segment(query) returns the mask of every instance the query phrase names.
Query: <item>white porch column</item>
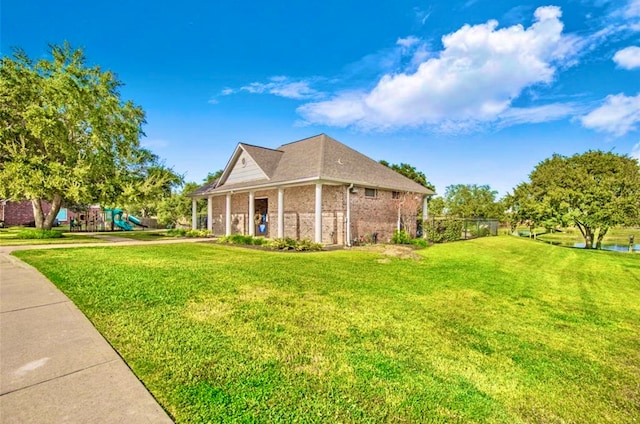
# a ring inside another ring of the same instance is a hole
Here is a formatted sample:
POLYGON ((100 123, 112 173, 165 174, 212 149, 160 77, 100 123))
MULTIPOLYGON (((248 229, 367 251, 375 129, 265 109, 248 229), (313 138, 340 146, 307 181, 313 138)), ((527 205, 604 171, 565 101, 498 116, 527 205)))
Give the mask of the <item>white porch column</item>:
POLYGON ((255 211, 255 192, 250 190, 249 195, 248 220, 248 234, 251 236, 255 236, 255 223, 254 219, 255 211))
POLYGON ((351 191, 353 187, 353 183, 347 187, 346 200, 346 244, 349 248, 351 245, 351 209, 350 202, 351 204, 350 195, 351 191))
POLYGON ((322 183, 317 183, 315 189, 315 243, 322 243, 322 183))
POLYGON ((192 230, 197 230, 197 200, 198 199, 194 198, 192 200, 192 230))
POLYGON ((428 218, 428 200, 429 200, 428 196, 424 196, 423 199, 423 221, 426 221, 428 218))
POLYGON ((278 189, 278 213, 277 222, 278 220, 277 237, 280 238, 284 238, 284 189, 280 187, 278 189))
POLYGON ((225 235, 227 236, 231 235, 231 194, 227 194, 226 197, 226 207, 225 228, 225 235))
POLYGON ((207 199, 207 229, 208 231, 212 231, 213 223, 213 203, 212 198, 210 195, 207 199))
POLYGON ((423 238, 427 238, 426 224, 428 219, 428 203, 429 197, 424 195, 423 200, 423 212, 422 223, 423 221, 422 228, 422 236, 423 238))

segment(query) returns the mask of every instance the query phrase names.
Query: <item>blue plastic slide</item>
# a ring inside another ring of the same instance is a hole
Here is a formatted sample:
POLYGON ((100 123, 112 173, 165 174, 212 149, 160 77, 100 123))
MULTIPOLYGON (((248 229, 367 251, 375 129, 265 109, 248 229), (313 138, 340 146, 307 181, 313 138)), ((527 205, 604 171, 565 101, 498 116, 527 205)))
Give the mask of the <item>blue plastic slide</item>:
POLYGON ((143 224, 142 224, 141 220, 134 216, 130 215, 129 214, 128 219, 129 221, 141 227, 145 228, 148 226, 143 224))
POLYGON ((127 222, 121 219, 114 219, 114 225, 126 231, 131 231, 133 230, 133 226, 127 222))

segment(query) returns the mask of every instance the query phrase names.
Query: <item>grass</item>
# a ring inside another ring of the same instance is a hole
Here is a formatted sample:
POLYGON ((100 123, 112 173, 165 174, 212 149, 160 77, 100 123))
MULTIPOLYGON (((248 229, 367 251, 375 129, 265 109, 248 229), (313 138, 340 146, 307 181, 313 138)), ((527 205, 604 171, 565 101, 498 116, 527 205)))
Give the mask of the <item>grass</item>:
POLYGON ((16 252, 17 256, 40 269, 73 300, 117 350, 178 423, 243 421, 247 422, 629 422, 640 418, 640 258, 636 255, 562 248, 512 237, 494 237, 434 246, 418 252, 422 260, 381 259, 380 253, 361 251, 335 251, 293 255, 208 244, 167 245, 16 252))
POLYGON ((56 238, 37 238, 25 239, 19 238, 19 233, 26 230, 31 231, 35 231, 35 229, 22 227, 12 227, 8 228, 0 229, 0 246, 13 246, 26 245, 49 244, 66 244, 94 242, 101 242, 105 240, 96 239, 90 236, 79 233, 72 233, 56 228, 52 230, 61 233, 61 236, 56 238))
POLYGON ((134 240, 145 241, 153 241, 166 239, 170 237, 165 230, 140 230, 136 231, 128 231, 106 232, 102 232, 98 234, 130 239, 134 240))

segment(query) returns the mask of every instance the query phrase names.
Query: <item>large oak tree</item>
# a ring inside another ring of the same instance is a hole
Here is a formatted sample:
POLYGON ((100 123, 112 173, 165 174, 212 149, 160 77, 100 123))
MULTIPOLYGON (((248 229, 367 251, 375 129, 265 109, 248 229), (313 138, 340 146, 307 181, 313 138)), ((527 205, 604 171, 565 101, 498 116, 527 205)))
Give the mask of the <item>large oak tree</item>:
POLYGON ((585 240, 585 248, 592 248, 595 241, 598 248, 609 228, 618 225, 632 225, 640 222, 640 165, 636 159, 608 152, 590 151, 569 157, 555 155, 539 163, 530 175, 530 181, 522 184, 516 188, 511 196, 511 201, 516 208, 515 212, 523 219, 530 219, 541 223, 545 221, 563 225, 573 224, 579 228, 585 240))
POLYGON ((24 52, 17 50, 12 57, 2 57, 0 65, 0 197, 18 200, 27 199, 32 201, 36 226, 47 229, 51 227, 62 204, 95 204, 112 205, 116 202, 126 203, 147 193, 155 193, 154 186, 166 186, 168 178, 175 180, 175 175, 159 163, 156 156, 139 144, 145 115, 142 109, 131 102, 121 100, 119 90, 121 83, 112 72, 87 64, 82 49, 74 50, 67 42, 61 46, 51 46, 51 58, 34 62, 24 52), (46 201, 52 206, 47 214, 42 204, 46 201))

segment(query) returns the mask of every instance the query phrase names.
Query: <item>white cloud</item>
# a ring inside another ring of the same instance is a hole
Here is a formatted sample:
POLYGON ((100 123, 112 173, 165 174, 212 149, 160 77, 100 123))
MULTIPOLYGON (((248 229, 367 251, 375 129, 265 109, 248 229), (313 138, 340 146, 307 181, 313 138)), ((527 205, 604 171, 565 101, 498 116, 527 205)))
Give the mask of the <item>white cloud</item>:
POLYGON ((226 88, 221 91, 221 95, 225 96, 233 94, 237 91, 231 88, 226 88))
POLYGON ((634 145, 630 153, 630 156, 640 161, 640 143, 638 143, 634 145))
POLYGON ((631 18, 640 17, 640 0, 630 0, 627 6, 624 11, 624 16, 628 18, 631 18))
POLYGON ((613 58, 614 62, 621 68, 630 70, 636 68, 640 68, 640 47, 635 46, 631 46, 620 50, 616 52, 613 58))
POLYGON ((289 78, 282 76, 271 77, 270 82, 264 83, 258 82, 254 82, 240 88, 239 91, 245 91, 254 94, 261 94, 266 93, 282 97, 294 99, 304 99, 317 98, 322 96, 322 93, 310 87, 309 81, 290 81, 289 78))
POLYGON ((582 125, 587 128, 611 133, 617 136, 622 136, 630 132, 635 130, 640 122, 640 93, 634 97, 628 97, 623 94, 611 95, 605 97, 604 104, 589 113, 581 118, 582 125))
POLYGON ((496 120, 510 108, 511 103, 526 87, 552 83, 557 67, 572 59, 576 52, 574 40, 562 35, 561 10, 556 6, 539 7, 535 12, 535 22, 528 28, 518 25, 498 29, 498 22, 494 20, 478 25, 465 25, 457 31, 442 37, 443 49, 436 57, 420 56, 423 60, 413 72, 386 73, 371 91, 352 91, 338 94, 329 100, 304 104, 297 109, 304 119, 311 123, 339 126, 356 126, 367 129, 383 129, 405 127, 430 126, 446 130, 467 127, 496 120))
POLYGON ((574 104, 568 103, 556 103, 541 106, 525 108, 517 108, 513 107, 508 109, 499 116, 501 126, 509 126, 528 123, 536 123, 547 122, 566 118, 574 115, 579 107, 574 104))
POLYGON ((417 37, 413 36, 409 36, 405 38, 399 38, 396 42, 396 44, 406 48, 409 48, 414 45, 420 41, 417 37))

